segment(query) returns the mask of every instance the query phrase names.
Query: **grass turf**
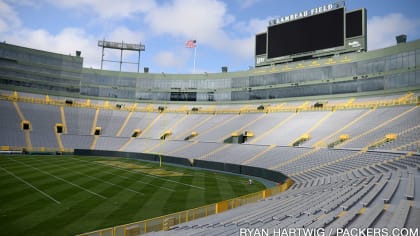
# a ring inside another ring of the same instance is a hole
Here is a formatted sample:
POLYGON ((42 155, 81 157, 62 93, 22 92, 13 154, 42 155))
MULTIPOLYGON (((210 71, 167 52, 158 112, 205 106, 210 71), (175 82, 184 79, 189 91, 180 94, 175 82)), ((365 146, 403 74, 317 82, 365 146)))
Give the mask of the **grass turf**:
POLYGON ((64 156, 14 156, 1 155, 0 160, 0 227, 3 235, 71 235, 146 219, 201 206, 236 197, 264 189, 263 185, 256 181, 250 186, 244 177, 199 170, 164 165, 161 169, 157 164, 122 158, 64 156))

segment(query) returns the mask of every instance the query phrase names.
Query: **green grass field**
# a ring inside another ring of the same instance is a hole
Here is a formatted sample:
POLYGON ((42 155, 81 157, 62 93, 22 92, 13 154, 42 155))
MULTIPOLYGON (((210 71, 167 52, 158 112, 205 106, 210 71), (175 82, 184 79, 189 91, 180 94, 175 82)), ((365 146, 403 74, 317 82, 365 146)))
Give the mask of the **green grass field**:
POLYGON ((158 164, 122 158, 63 156, 34 156, 0 155, 0 235, 71 235, 146 219, 201 206, 208 204, 262 190, 264 186, 256 181, 251 185, 247 185, 247 179, 239 176, 229 175, 207 171, 163 165, 161 169, 158 164))

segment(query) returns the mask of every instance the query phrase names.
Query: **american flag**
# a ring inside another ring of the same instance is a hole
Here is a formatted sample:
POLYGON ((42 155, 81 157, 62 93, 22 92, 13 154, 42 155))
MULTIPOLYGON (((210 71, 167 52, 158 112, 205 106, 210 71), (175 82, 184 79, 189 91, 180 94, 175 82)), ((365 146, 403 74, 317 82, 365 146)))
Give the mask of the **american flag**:
POLYGON ((186 41, 186 48, 195 48, 196 46, 196 40, 190 40, 186 41))

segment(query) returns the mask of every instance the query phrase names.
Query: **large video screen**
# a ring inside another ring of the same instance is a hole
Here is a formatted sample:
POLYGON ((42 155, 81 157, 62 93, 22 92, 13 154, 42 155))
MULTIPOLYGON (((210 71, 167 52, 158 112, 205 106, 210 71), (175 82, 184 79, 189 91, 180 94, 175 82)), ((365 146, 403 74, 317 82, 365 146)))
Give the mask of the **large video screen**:
POLYGON ((267 38, 268 38, 267 57, 268 59, 273 58, 318 50, 342 46, 344 46, 345 37, 344 26, 344 22, 345 12, 344 8, 339 8, 335 10, 301 19, 268 27, 267 38))
POLYGON ((255 55, 259 55, 267 53, 266 52, 267 33, 264 33, 256 35, 255 43, 255 55))
POLYGON ((346 14, 346 38, 350 38, 363 35, 363 11, 364 10, 360 9, 346 14))

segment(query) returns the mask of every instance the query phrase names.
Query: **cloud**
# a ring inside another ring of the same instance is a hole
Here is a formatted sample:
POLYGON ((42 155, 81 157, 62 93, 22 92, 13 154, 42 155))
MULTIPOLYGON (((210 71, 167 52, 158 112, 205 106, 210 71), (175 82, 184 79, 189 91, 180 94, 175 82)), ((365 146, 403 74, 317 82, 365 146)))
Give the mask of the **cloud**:
POLYGON ((368 38, 368 50, 372 50, 382 48, 396 44, 395 36, 402 34, 406 34, 409 38, 411 34, 412 35, 416 35, 420 30, 420 18, 410 19, 403 15, 399 13, 395 13, 382 16, 375 16, 368 20, 367 24, 368 38))
POLYGON ((17 14, 11 6, 10 6, 5 2, 1 0, 0 1, 0 33, 8 31, 21 25, 21 22, 17 14))
POLYGON ((169 51, 161 51, 155 55, 153 59, 155 64, 159 66, 160 67, 172 68, 176 67, 180 68, 184 66, 185 66, 188 55, 185 53, 181 53, 177 52, 177 53, 169 51))
POLYGON ((237 0, 238 3, 241 8, 248 8, 262 1, 263 0, 237 0))
MULTIPOLYGON (((164 35, 169 35, 173 37, 187 39, 196 39, 198 47, 206 46, 223 52, 227 52, 236 57, 244 57, 248 58, 252 56, 254 31, 251 35, 247 31, 245 36, 242 37, 232 33, 230 26, 234 27, 235 18, 228 13, 226 3, 215 0, 203 0, 199 1, 189 0, 174 0, 169 3, 156 7, 145 15, 145 19, 153 33, 159 36, 164 35)), ((253 27, 257 27, 258 23, 253 21, 253 27)))
MULTIPOLYGON (((84 58, 84 66, 89 67, 100 68, 101 49, 97 45, 97 40, 104 39, 111 41, 134 43, 142 42, 154 49, 160 47, 162 51, 155 52, 150 56, 157 66, 168 68, 173 67, 177 70, 184 66, 192 67, 192 59, 191 50, 184 52, 183 44, 176 48, 166 47, 173 42, 183 42, 188 39, 196 39, 202 61, 220 52, 226 60, 240 62, 252 60, 254 47, 254 37, 256 32, 265 31, 267 20, 254 19, 239 23, 228 11, 227 4, 220 0, 168 0, 157 5, 157 0, 145 0, 140 2, 136 0, 113 1, 109 0, 65 0, 61 1, 45 0, 36 1, 26 0, 21 4, 0 1, 0 40, 5 40, 14 44, 65 54, 73 54, 77 50, 81 50, 84 58), (74 27, 65 26, 58 32, 51 31, 47 28, 31 28, 27 25, 22 26, 18 15, 13 8, 23 4, 27 6, 33 4, 46 10, 67 9, 62 12, 75 12, 87 24, 74 27), (140 27, 142 31, 132 29, 132 22, 140 27), (91 21, 100 21, 101 23, 92 27, 91 21), (130 22, 121 20, 126 20, 130 18, 130 22)), ((105 59, 118 60, 120 51, 116 50, 105 50, 105 59)), ((124 58, 128 61, 136 61, 137 53, 124 52, 124 58)), ((112 63, 105 63, 103 68, 112 67, 112 63)), ((256 3, 252 1, 245 4, 256 3)))
POLYGON ((232 16, 226 15, 226 4, 222 2, 214 0, 203 0, 199 1, 189 0, 176 0, 162 5, 153 9, 152 11, 148 12, 145 18, 146 21, 154 32, 159 35, 166 34, 188 38, 195 38, 202 42, 211 42, 211 40, 215 34, 219 34, 221 29, 222 28, 233 21, 232 16))
POLYGON ((31 30, 33 29, 21 29, 4 35, 5 40, 14 44, 37 49, 44 50, 67 55, 75 55, 75 50, 80 50, 84 59, 84 65, 87 67, 100 67, 100 53, 96 45, 96 37, 87 34, 83 29, 77 28, 66 28, 56 34, 52 34, 45 30, 41 29, 31 30))
POLYGON ((139 43, 145 41, 145 36, 142 32, 138 31, 135 31, 131 30, 124 26, 121 26, 114 29, 108 34, 107 33, 106 39, 112 41, 120 42, 124 40, 125 42, 132 43, 139 43))
POLYGON ((42 2, 38 0, 39 1, 35 0, 21 0, 17 1, 9 0, 9 2, 13 2, 13 5, 18 6, 22 6, 36 8, 40 7, 42 2))
MULTIPOLYGON (((144 33, 139 31, 135 31, 128 28, 124 26, 118 26, 108 33, 96 39, 104 39, 107 41, 117 42, 121 42, 133 44, 137 44, 141 43, 144 44, 146 37, 144 33)), ((109 60, 119 61, 121 56, 121 50, 106 49, 104 59, 109 60)), ((134 63, 137 63, 138 57, 138 52, 134 51, 124 50, 123 55, 123 61, 134 63)), ((105 62, 103 69, 112 69, 119 70, 119 63, 115 63, 105 62)), ((124 64, 123 67, 125 71, 137 71, 137 65, 131 64, 124 64)), ((97 52, 96 58, 98 59, 102 52, 97 52)))
POLYGON ((109 20, 110 18, 115 19, 131 17, 138 13, 145 12, 150 10, 156 6, 156 2, 153 0, 121 0, 117 1, 113 0, 63 0, 65 1, 47 0, 52 4, 59 7, 67 9, 68 8, 74 9, 81 10, 89 14, 93 13, 97 15, 99 18, 109 20))
MULTIPOLYGON (((97 47, 98 36, 87 33, 83 28, 65 28, 56 34, 53 34, 43 29, 31 29, 23 28, 4 34, 0 33, 0 37, 4 38, 5 41, 18 45, 68 55, 75 55, 75 50, 80 50, 84 59, 84 67, 100 68, 101 54, 101 48, 97 47)), ((130 31, 130 30, 124 27, 118 27, 107 35, 106 40, 119 42, 123 39, 129 43, 138 43, 143 37, 141 32, 130 31)), ((105 59, 110 60, 119 60, 120 56, 120 50, 105 50, 105 59)), ((127 61, 137 62, 138 52, 124 51, 124 60, 127 61)), ((104 69, 119 69, 119 66, 114 63, 104 63, 104 69)), ((137 66, 124 65, 125 71, 133 71, 137 70, 137 66)))
POLYGON ((267 31, 268 22, 269 20, 275 18, 273 17, 267 17, 263 19, 253 18, 247 21, 236 22, 233 27, 237 32, 241 32, 247 35, 253 35, 267 31))
MULTIPOLYGON (((103 35, 96 35, 88 33, 84 28, 76 27, 67 27, 56 33, 52 33, 43 28, 33 29, 21 26, 20 20, 18 16, 11 6, 0 0, 0 39, 17 45, 68 55, 75 55, 75 50, 80 50, 84 59, 84 67, 100 68, 101 49, 97 45, 97 40, 104 38, 110 41, 115 41, 119 42, 123 40, 129 43, 138 43, 144 41, 145 37, 143 33, 139 31, 134 31, 124 26, 113 27, 111 31, 103 35)), ((106 50, 105 55, 106 59, 117 60, 120 56, 120 51, 116 50, 106 50)), ((136 61, 139 54, 127 50, 124 54, 124 59, 136 61)), ((114 65, 105 63, 104 66, 105 69, 114 65)), ((25 5, 32 4, 28 0, 25 5)))
POLYGON ((232 40, 232 43, 228 49, 230 52, 236 55, 240 58, 242 59, 243 58, 248 59, 253 57, 254 47, 254 36, 253 36, 245 38, 237 39, 232 40))
POLYGON ((249 33, 253 33, 253 34, 257 33, 266 32, 267 30, 268 22, 269 20, 275 18, 273 17, 268 17, 264 19, 251 19, 248 24, 247 28, 249 33))

